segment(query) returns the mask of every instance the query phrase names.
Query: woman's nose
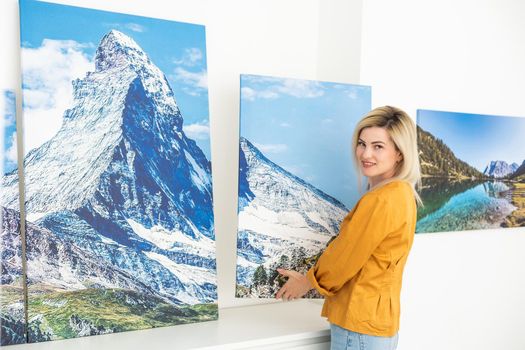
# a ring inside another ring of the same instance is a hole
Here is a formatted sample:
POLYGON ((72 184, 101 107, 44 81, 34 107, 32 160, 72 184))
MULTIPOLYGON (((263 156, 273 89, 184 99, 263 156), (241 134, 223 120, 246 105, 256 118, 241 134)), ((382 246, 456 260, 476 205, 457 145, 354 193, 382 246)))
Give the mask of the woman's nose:
POLYGON ((362 157, 366 159, 371 157, 372 155, 372 151, 370 147, 365 147, 363 150, 362 157))

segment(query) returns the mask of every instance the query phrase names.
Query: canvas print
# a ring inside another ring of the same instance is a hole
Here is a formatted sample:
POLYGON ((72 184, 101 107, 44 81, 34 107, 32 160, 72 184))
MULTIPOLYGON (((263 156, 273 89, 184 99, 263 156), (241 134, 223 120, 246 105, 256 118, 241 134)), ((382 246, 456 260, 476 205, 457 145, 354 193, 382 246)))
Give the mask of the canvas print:
MULTIPOLYGON (((0 215, 1 229, 0 246, 1 251, 0 300, 0 346, 25 343, 26 337, 25 306, 22 255, 22 241, 20 225, 20 208, 18 191, 14 195, 14 200, 9 203, 4 202, 4 191, 5 186, 4 182, 0 193, 2 206, 0 215)), ((0 164, 4 178, 18 172, 17 152, 16 101, 14 91, 2 91, 0 98, 0 111, 2 111, 2 123, 0 134, 2 138, 1 160, 0 164)))
POLYGON ((417 233, 484 229, 504 227, 525 227, 525 149, 523 139, 525 132, 525 118, 458 113, 427 110, 418 110, 418 142, 423 179, 421 195, 425 206, 418 211, 417 233))
MULTIPOLYGON (((275 271, 278 267, 304 272, 313 265, 330 240, 337 235, 341 221, 358 200, 360 191, 357 187, 357 175, 353 166, 351 140, 355 125, 371 106, 371 87, 355 85, 250 75, 241 75, 240 140, 238 200, 238 226, 236 297, 272 298, 285 281, 275 271)), ((305 297, 320 297, 312 292, 305 297)))
MULTIPOLYGON (((35 342, 217 319, 217 292, 207 93, 205 31, 203 26, 32 1, 20 1, 23 87, 25 204, 27 217, 27 273, 29 342, 35 342)), ((12 203, 18 184, 17 174, 7 174, 5 180, 7 201, 12 203)))

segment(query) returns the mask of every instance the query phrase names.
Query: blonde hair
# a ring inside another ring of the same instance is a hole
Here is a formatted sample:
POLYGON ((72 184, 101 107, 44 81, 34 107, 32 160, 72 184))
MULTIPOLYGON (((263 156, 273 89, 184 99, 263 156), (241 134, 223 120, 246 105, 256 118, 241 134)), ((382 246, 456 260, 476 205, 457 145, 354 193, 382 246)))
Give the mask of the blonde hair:
POLYGON ((382 106, 374 109, 367 113, 358 123, 354 132, 352 141, 354 162, 359 175, 358 177, 360 186, 363 175, 359 166, 359 160, 357 159, 356 152, 360 135, 363 129, 370 127, 380 127, 386 129, 396 148, 402 155, 402 160, 397 164, 394 176, 374 186, 376 188, 390 182, 397 180, 402 180, 411 184, 417 204, 422 205, 422 201, 415 188, 421 186, 421 174, 417 143, 417 135, 416 126, 413 120, 402 110, 398 108, 390 106, 382 106))

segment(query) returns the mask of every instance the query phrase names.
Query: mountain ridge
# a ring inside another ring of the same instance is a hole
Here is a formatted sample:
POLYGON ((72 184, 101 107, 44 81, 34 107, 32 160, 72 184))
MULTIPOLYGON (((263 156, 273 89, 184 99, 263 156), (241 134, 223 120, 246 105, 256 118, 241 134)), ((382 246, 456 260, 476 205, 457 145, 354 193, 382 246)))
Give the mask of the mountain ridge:
POLYGON ((484 176, 481 172, 466 162, 456 157, 453 151, 441 140, 419 126, 417 126, 419 155, 421 164, 422 175, 427 176, 466 178, 483 178, 484 176))

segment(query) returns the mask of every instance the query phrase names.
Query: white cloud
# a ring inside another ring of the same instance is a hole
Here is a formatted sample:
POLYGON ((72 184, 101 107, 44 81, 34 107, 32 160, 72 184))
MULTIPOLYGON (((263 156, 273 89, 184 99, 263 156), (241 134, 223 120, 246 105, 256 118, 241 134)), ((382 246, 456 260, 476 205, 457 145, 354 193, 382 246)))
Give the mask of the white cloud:
POLYGON ((264 90, 258 91, 252 88, 248 87, 242 87, 241 90, 241 98, 249 101, 253 101, 258 98, 269 99, 274 99, 279 97, 279 96, 276 92, 269 90, 264 90))
POLYGON ((207 89, 207 72, 204 70, 200 72, 191 72, 179 67, 175 69, 176 78, 186 84, 194 86, 203 89, 207 89))
POLYGON ((359 96, 365 93, 370 91, 370 88, 367 86, 360 86, 356 85, 354 86, 351 85, 345 92, 350 99, 355 100, 359 98, 359 96))
POLYGON ((191 88, 187 87, 183 87, 182 90, 187 94, 191 96, 200 96, 200 93, 198 89, 191 88))
POLYGON ((266 153, 280 153, 284 152, 288 150, 288 146, 285 144, 262 144, 254 143, 254 144, 261 152, 266 153))
POLYGON ((181 67, 177 67, 174 72, 175 74, 171 77, 176 81, 178 81, 188 86, 183 88, 183 90, 190 95, 194 96, 198 96, 203 91, 207 90, 207 71, 203 70, 199 72, 191 72, 181 67))
POLYGON ((240 91, 241 93, 241 98, 246 100, 253 101, 254 101, 256 96, 256 92, 254 89, 247 87, 242 87, 240 91))
POLYGON ((247 86, 241 88, 241 97, 247 100, 252 101, 258 98, 267 99, 273 99, 278 98, 282 95, 286 95, 298 98, 316 98, 324 95, 324 91, 322 85, 315 81, 291 79, 263 78, 252 77, 243 80, 254 84, 249 87, 247 86), (267 84, 263 89, 257 89, 255 86, 261 83, 267 84), (267 85, 269 83, 273 83, 271 85, 267 85))
POLYGON ((352 100, 356 100, 358 97, 357 91, 353 90, 352 90, 348 92, 348 98, 349 96, 352 100))
POLYGON ((333 119, 329 118, 323 118, 325 119, 321 119, 323 120, 321 121, 323 125, 327 125, 333 123, 334 121, 333 119))
POLYGON ((6 159, 10 162, 16 164, 17 164, 17 135, 15 131, 11 136, 11 146, 6 151, 6 159))
POLYGON ((268 83, 276 84, 280 83, 282 80, 282 78, 266 76, 250 75, 242 75, 242 81, 243 83, 260 84, 270 84, 268 83))
POLYGON ((265 99, 275 99, 279 97, 279 95, 277 92, 270 90, 265 90, 257 92, 257 97, 259 97, 265 99))
POLYGON ((143 26, 136 23, 130 22, 128 23, 105 23, 103 24, 104 26, 112 28, 122 30, 120 31, 127 29, 132 31, 135 32, 141 33, 146 31, 146 27, 143 26))
POLYGON ((2 105, 0 109, 0 110, 4 111, 4 115, 3 126, 4 128, 12 125, 15 123, 16 115, 16 104, 15 97, 14 93, 7 91, 4 93, 4 97, 1 100, 2 105))
POLYGON ((24 127, 25 131, 24 146, 24 151, 27 155, 30 150, 39 146, 54 136, 61 126, 64 111, 72 106, 73 100, 73 94, 72 81, 77 78, 83 78, 87 71, 94 71, 94 65, 82 50, 89 46, 70 40, 56 40, 44 39, 41 46, 36 48, 22 48, 23 95, 24 111, 24 127))
POLYGON ((189 138, 199 140, 204 140, 209 139, 210 132, 210 128, 208 122, 204 121, 200 123, 195 123, 187 125, 183 125, 183 130, 184 132, 189 138))
POLYGON ((127 23, 123 26, 126 28, 135 32, 144 32, 146 28, 141 25, 134 23, 127 23))
POLYGON ((181 59, 175 60, 173 62, 178 65, 182 65, 190 67, 194 66, 203 59, 203 55, 202 51, 198 48, 187 48, 186 50, 185 48, 183 55, 181 59))
POLYGON ((291 127, 291 124, 287 123, 288 122, 284 122, 279 125, 282 127, 288 128, 291 127))
POLYGON ((320 83, 313 81, 302 80, 292 79, 285 79, 281 85, 277 87, 277 90, 282 93, 299 98, 314 98, 322 96, 324 92, 320 83))
POLYGON ((32 109, 37 108, 44 108, 48 109, 53 107, 56 103, 55 99, 51 96, 51 92, 47 89, 43 90, 33 90, 30 88, 37 88, 39 87, 34 85, 27 85, 30 87, 25 88, 23 96, 24 100, 24 107, 32 109))

